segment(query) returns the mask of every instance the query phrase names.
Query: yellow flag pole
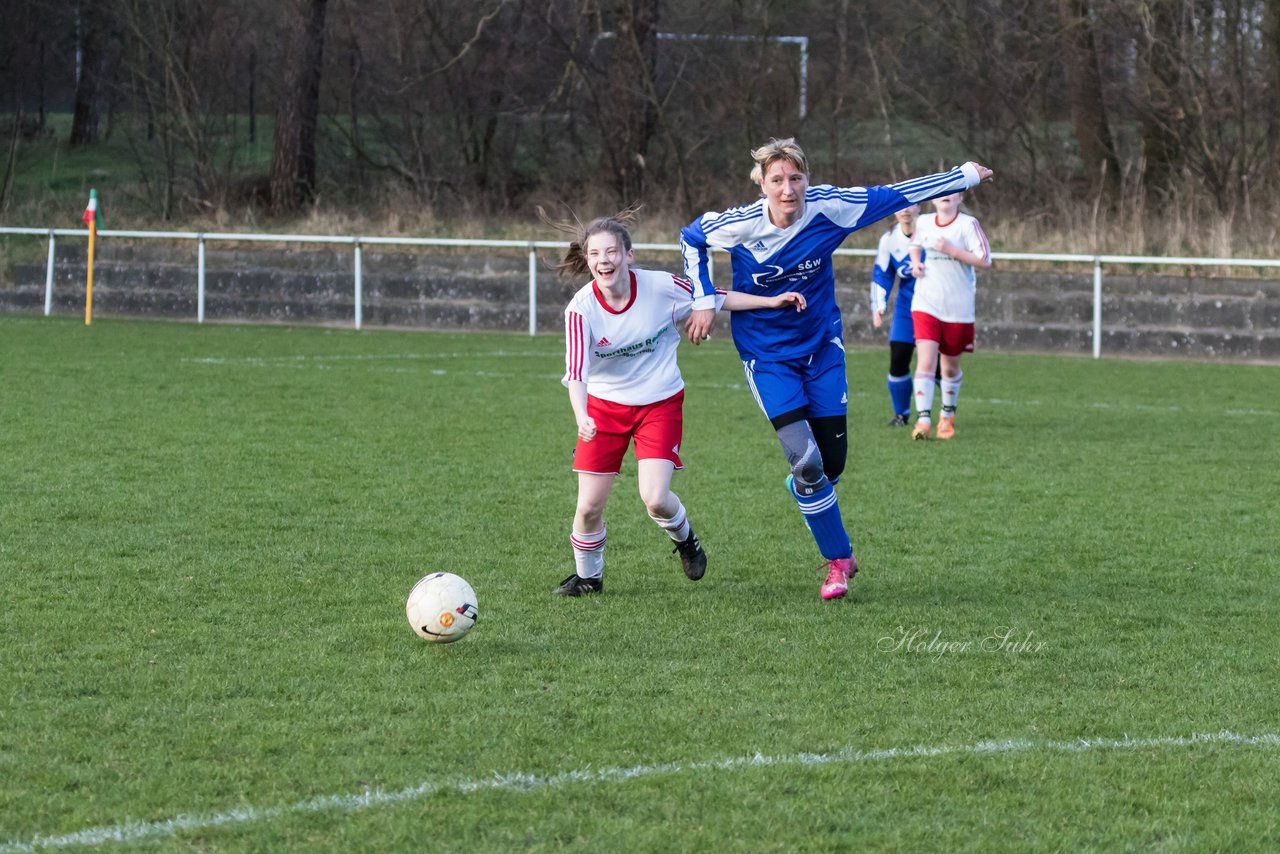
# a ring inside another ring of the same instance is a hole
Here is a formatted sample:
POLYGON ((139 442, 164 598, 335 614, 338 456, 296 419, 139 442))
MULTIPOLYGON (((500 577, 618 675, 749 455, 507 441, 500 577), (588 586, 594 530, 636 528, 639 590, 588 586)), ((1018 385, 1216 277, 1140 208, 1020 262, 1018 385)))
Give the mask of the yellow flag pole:
POLYGON ((90 325, 92 321, 92 298, 95 244, 99 216, 98 203, 96 189, 90 189, 90 195, 88 205, 82 217, 89 230, 89 236, 88 245, 85 314, 85 325, 90 325))
POLYGON ((89 232, 87 262, 86 299, 85 306, 85 325, 91 325, 92 317, 93 279, 96 230, 96 222, 90 221, 89 226, 89 232))

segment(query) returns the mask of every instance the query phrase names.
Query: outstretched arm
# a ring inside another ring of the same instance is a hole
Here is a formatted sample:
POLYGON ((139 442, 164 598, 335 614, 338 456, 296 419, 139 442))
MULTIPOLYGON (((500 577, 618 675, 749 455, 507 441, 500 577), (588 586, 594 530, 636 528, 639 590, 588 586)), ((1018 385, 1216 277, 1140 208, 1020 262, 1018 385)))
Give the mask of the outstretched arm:
POLYGON ((971 161, 945 172, 911 179, 886 186, 865 188, 867 197, 866 208, 858 219, 858 227, 862 227, 892 214, 913 204, 957 192, 961 192, 980 183, 993 180, 993 170, 971 161))
POLYGON ((733 291, 729 291, 724 295, 723 308, 729 311, 740 311, 764 309, 775 309, 790 305, 794 306, 796 311, 800 312, 806 310, 807 304, 803 295, 797 292, 786 292, 770 297, 766 297, 733 291))

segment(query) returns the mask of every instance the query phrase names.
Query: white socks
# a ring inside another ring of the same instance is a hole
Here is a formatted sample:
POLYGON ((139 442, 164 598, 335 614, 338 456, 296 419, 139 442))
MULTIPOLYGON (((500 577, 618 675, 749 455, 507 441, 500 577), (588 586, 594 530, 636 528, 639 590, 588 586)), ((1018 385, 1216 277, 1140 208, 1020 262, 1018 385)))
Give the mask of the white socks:
POLYGON ((585 534, 575 531, 571 532, 571 543, 573 547, 577 576, 584 578, 602 578, 603 566, 603 553, 606 542, 606 527, 602 526, 600 531, 593 533, 585 534))
POLYGON ((651 513, 650 517, 657 525, 665 530, 674 542, 682 542, 688 538, 690 529, 686 511, 678 497, 673 495, 677 503, 677 508, 674 514, 669 518, 662 518, 651 513))
POLYGON ((953 417, 956 407, 958 395, 960 390, 963 373, 959 373, 954 377, 943 377, 940 384, 942 401, 943 413, 945 417, 953 417))
POLYGON ((918 414, 918 420, 925 423, 931 423, 931 411, 933 403, 935 386, 935 373, 916 372, 913 379, 914 397, 915 408, 918 414))

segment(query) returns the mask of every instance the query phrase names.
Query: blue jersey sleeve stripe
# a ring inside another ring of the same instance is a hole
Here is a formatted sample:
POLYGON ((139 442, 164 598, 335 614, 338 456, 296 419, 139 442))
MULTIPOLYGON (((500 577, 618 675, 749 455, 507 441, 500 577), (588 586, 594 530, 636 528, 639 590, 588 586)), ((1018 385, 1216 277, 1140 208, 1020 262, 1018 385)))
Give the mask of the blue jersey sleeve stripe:
POLYGON ((908 180, 890 185, 890 189, 896 190, 913 201, 922 201, 954 191, 959 191, 967 188, 968 183, 961 168, 957 167, 946 172, 908 180))
POLYGON ((709 233, 733 224, 757 218, 761 215, 763 200, 749 205, 737 207, 721 213, 713 213, 704 215, 699 221, 705 232, 709 233))
POLYGON ((860 204, 865 203, 867 196, 866 188, 853 188, 821 187, 810 190, 806 197, 811 200, 819 200, 836 199, 860 204))
POLYGON ((709 258, 706 241, 695 237, 696 223, 681 231, 680 250, 684 261, 685 273, 692 285, 694 298, 711 294, 714 290, 711 280, 709 265, 709 258))

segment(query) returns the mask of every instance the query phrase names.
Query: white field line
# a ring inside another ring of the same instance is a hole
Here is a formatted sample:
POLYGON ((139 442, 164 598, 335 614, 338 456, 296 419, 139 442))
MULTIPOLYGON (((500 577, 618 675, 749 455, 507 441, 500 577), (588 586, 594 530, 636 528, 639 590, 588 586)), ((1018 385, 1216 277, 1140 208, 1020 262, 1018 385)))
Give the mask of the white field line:
POLYGON ((717 760, 597 769, 588 768, 547 775, 513 772, 480 779, 421 784, 393 791, 375 789, 353 794, 323 796, 277 807, 245 807, 225 812, 204 815, 184 813, 162 821, 125 823, 90 828, 58 836, 37 836, 30 840, 0 843, 0 854, 15 854, 50 848, 98 845, 169 837, 181 832, 251 824, 299 814, 359 811, 375 807, 420 800, 440 791, 454 791, 464 794, 479 791, 523 793, 582 783, 603 784, 674 774, 727 772, 748 768, 833 765, 959 755, 981 755, 1044 752, 1080 753, 1089 751, 1181 748, 1209 744, 1221 744, 1271 748, 1280 747, 1280 734, 1249 736, 1223 731, 1215 733, 1194 733, 1188 737, 1107 738, 1060 741, 1005 740, 950 746, 921 746, 862 750, 849 747, 836 752, 819 754, 800 753, 769 756, 761 754, 717 760))

